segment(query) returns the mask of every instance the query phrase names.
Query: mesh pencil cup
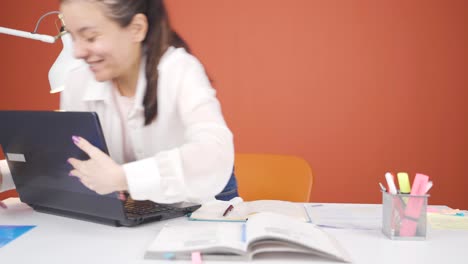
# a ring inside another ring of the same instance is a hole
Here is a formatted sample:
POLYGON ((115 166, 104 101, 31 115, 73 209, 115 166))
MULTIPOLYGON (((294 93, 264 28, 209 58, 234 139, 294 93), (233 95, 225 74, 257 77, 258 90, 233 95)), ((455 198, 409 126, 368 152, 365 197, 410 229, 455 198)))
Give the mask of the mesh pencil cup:
POLYGON ((429 195, 391 194, 387 192, 382 192, 382 232, 389 238, 395 240, 425 240, 427 232, 427 204, 429 195))

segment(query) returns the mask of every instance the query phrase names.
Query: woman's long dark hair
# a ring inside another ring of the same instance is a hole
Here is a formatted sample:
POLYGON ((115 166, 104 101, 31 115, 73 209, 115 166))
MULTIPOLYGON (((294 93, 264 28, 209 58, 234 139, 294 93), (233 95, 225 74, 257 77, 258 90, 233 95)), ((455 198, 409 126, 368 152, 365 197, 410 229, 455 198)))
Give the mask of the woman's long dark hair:
MULTIPOLYGON (((121 27, 125 27, 129 25, 135 15, 140 13, 146 15, 148 22, 148 31, 143 43, 146 49, 146 67, 147 89, 143 100, 145 121, 145 126, 154 121, 158 113, 157 89, 159 76, 157 67, 164 52, 171 46, 184 48, 190 53, 190 49, 182 38, 171 28, 165 6, 163 0, 87 0, 93 1, 103 6, 106 16, 118 23, 121 27)), ((74 0, 60 0, 61 3, 73 1, 74 0)))

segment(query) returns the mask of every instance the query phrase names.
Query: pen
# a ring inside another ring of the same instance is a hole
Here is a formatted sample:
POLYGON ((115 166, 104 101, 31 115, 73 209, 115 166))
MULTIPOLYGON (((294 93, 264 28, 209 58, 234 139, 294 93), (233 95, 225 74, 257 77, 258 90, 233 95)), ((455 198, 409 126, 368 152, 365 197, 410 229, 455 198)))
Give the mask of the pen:
POLYGON ((386 189, 383 184, 379 182, 379 185, 382 192, 386 192, 386 189))
POLYGON ((229 205, 224 212, 222 216, 225 217, 223 216, 227 216, 228 213, 234 209, 234 206, 233 205, 229 205))
POLYGON ((246 242, 246 225, 244 222, 241 227, 241 240, 242 242, 246 242))

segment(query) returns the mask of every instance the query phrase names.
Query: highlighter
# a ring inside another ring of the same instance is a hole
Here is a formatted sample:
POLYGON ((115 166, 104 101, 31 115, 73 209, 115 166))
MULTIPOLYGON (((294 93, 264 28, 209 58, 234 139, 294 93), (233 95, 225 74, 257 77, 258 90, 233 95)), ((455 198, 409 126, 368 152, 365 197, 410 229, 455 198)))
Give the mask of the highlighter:
POLYGON ((413 187, 411 191, 411 196, 408 201, 407 205, 405 209, 405 218, 402 220, 400 228, 400 236, 405 237, 411 237, 416 235, 417 231, 417 227, 422 214, 426 213, 425 209, 422 213, 422 209, 424 208, 424 203, 427 198, 422 197, 426 192, 429 176, 417 173, 413 183, 413 187))
POLYGON ((401 194, 410 194, 411 190, 408 174, 405 172, 398 172, 397 175, 400 191, 401 194))
POLYGON ((397 190, 394 181, 394 177, 392 173, 388 172, 384 174, 387 182, 388 190, 389 188, 389 193, 396 195, 397 194, 397 190))

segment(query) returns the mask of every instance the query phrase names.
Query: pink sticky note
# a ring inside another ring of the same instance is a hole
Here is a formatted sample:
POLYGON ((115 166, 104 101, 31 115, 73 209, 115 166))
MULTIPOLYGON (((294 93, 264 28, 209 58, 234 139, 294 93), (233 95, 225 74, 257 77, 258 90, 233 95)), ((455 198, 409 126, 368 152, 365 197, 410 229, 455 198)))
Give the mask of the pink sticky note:
POLYGON ((202 260, 201 253, 199 252, 192 252, 191 257, 191 263, 194 264, 202 264, 202 260))
POLYGON ((415 236, 418 222, 411 220, 407 218, 404 218, 401 223, 400 230, 400 236, 404 237, 404 236, 408 237, 409 236, 415 236))
POLYGON ((435 207, 429 206, 427 209, 427 213, 439 213, 440 211, 441 210, 435 207))

